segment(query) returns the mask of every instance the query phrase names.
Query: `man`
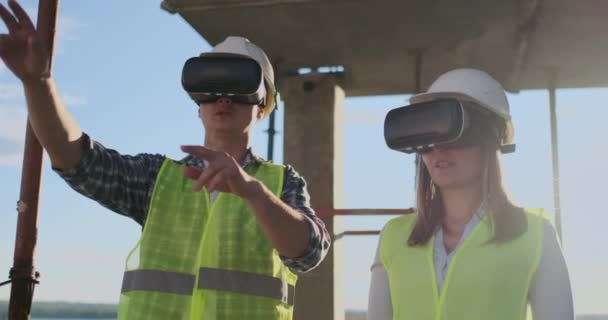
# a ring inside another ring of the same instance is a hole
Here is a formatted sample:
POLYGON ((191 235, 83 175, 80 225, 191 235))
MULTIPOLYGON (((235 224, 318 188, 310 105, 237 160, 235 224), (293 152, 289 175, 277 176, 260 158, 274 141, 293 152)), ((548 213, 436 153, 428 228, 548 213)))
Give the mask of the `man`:
POLYGON ((189 60, 184 67, 182 82, 187 92, 199 106, 199 115, 205 128, 204 146, 181 146, 189 156, 179 162, 156 154, 123 155, 92 140, 79 127, 62 103, 51 75, 47 73, 48 57, 41 45, 31 20, 15 0, 8 0, 13 14, 0 4, 0 15, 10 32, 0 36, 0 56, 8 68, 22 81, 28 105, 29 120, 39 140, 50 156, 53 167, 75 190, 114 211, 132 218, 143 226, 142 238, 129 256, 123 282, 119 313, 120 319, 292 319, 296 273, 309 271, 321 262, 329 247, 329 234, 310 206, 305 182, 292 167, 275 165, 261 159, 252 152, 249 142, 253 125, 272 111, 275 105, 276 92, 272 67, 263 51, 245 38, 229 37, 208 53, 189 60))

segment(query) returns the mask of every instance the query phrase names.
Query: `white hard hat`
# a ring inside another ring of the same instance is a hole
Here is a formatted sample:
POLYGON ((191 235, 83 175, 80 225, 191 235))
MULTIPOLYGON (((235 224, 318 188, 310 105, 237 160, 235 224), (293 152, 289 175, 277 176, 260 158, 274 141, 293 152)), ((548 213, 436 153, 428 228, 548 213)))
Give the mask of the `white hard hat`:
POLYGON ((246 38, 238 36, 228 36, 225 40, 214 46, 210 52, 202 55, 212 55, 223 54, 244 56, 254 60, 259 64, 268 87, 267 90, 267 96, 265 100, 264 111, 264 116, 267 116, 272 111, 276 104, 277 93, 274 80, 274 71, 272 65, 264 51, 246 38))
POLYGON ((476 69, 468 68, 462 68, 449 71, 441 75, 432 83, 427 92, 414 95, 410 99, 411 103, 425 102, 442 98, 454 98, 465 101, 469 101, 482 108, 496 115, 505 122, 505 131, 502 138, 502 144, 511 144, 513 139, 514 129, 512 124, 509 105, 505 91, 501 84, 485 72, 476 69))

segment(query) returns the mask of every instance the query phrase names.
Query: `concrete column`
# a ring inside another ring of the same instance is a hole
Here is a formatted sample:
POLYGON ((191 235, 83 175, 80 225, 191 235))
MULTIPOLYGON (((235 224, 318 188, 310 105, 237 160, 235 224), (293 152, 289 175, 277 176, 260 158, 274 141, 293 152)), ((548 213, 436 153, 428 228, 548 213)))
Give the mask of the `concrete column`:
MULTIPOLYGON (((343 160, 343 127, 344 91, 337 85, 334 76, 328 75, 310 75, 312 76, 287 78, 282 82, 281 92, 285 105, 284 134, 284 163, 292 165, 307 181, 313 209, 330 209, 342 207, 343 160)), ((332 243, 332 248, 321 265, 317 269, 300 276, 296 291, 295 320, 344 320, 341 276, 343 267, 341 263, 342 249, 340 243, 332 243)), ((341 232, 340 222, 336 219, 323 219, 331 235, 341 232)))

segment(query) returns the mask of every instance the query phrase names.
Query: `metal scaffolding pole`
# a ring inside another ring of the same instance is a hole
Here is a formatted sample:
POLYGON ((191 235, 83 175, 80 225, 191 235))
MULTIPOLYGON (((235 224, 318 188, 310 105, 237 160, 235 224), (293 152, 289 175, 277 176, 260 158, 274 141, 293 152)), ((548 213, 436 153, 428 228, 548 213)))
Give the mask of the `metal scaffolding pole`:
POLYGON ((556 93, 555 84, 552 82, 549 88, 550 110, 551 141, 552 149, 552 158, 553 180, 553 191, 555 223, 560 240, 563 245, 562 230, 561 205, 560 194, 560 183, 559 166, 558 143, 557 114, 556 116, 556 93))
MULTIPOLYGON (((42 167, 43 150, 28 120, 26 131, 20 197, 17 205, 18 217, 13 266, 10 273, 11 290, 9 308, 9 320, 23 320, 30 319, 30 314, 34 291, 34 287, 38 282, 39 273, 34 269, 34 259, 37 237, 38 205, 42 167)), ((37 31, 42 43, 46 48, 49 55, 49 73, 51 69, 58 7, 59 0, 40 0, 38 10, 37 31)))
POLYGON ((276 109, 270 113, 269 118, 269 126, 267 130, 266 129, 266 133, 268 133, 267 160, 272 161, 273 161, 274 149, 274 138, 277 132, 275 128, 275 121, 276 109))

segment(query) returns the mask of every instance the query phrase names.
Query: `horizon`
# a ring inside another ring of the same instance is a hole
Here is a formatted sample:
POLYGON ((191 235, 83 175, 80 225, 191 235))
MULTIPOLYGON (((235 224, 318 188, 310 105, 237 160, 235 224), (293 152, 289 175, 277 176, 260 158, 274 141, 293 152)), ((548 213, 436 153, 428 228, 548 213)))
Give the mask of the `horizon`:
MULTIPOLYGON (((33 301, 33 305, 38 303, 47 304, 66 304, 70 305, 74 304, 83 305, 94 307, 95 306, 118 306, 118 303, 84 303, 80 302, 60 301, 33 301)), ((574 315, 578 318, 581 317, 595 317, 599 316, 604 317, 604 316, 608 317, 608 313, 596 313, 598 314, 590 313, 579 313, 574 315)), ((349 309, 345 309, 345 314, 366 314, 368 310, 349 309)), ((0 300, 0 305, 7 303, 8 305, 9 300, 0 300)), ((2 310, 0 310, 0 315, 2 315, 2 310)), ((9 310, 4 310, 7 311, 9 310)))

